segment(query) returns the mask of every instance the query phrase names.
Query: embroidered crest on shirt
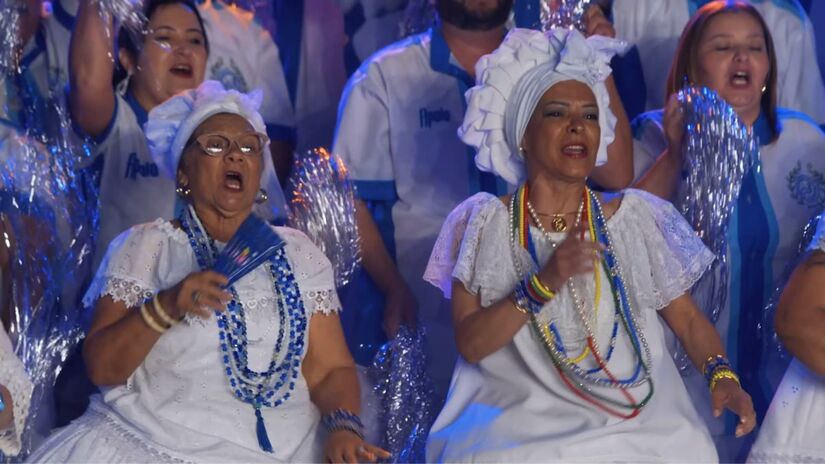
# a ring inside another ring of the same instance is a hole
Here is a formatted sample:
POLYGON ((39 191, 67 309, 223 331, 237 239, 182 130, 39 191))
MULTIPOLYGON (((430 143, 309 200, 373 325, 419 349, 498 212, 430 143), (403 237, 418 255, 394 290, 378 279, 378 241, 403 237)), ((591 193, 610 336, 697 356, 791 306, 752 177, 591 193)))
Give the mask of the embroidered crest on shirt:
POLYGON ((246 80, 234 61, 230 58, 228 63, 225 63, 223 58, 221 57, 211 66, 211 78, 221 82, 227 90, 236 90, 244 93, 248 92, 246 80))
POLYGON ((797 162, 796 166, 790 171, 786 177, 787 186, 792 197, 801 205, 809 208, 822 209, 825 204, 825 176, 821 173, 813 168, 812 163, 807 163, 803 172, 802 162, 797 162))
POLYGON ((420 108, 419 113, 420 128, 431 128, 434 123, 443 122, 449 122, 451 119, 450 111, 442 108, 433 110, 424 108, 420 108))

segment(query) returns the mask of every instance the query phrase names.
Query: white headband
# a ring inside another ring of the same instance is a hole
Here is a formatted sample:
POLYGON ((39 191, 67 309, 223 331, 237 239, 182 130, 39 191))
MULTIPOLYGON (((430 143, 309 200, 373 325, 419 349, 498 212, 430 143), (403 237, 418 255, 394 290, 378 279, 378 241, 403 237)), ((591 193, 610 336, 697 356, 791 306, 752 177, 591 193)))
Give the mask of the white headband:
POLYGON ((497 50, 481 58, 476 66, 477 84, 465 94, 468 104, 463 123, 457 132, 464 142, 477 148, 476 163, 479 169, 496 174, 515 186, 525 179, 524 161, 519 147, 531 115, 544 93, 557 82, 575 80, 588 85, 595 95, 599 111, 601 138, 596 160, 597 166, 607 162, 607 146, 614 140, 616 118, 609 108, 609 93, 604 83, 611 71, 609 63, 612 56, 627 47, 622 41, 596 35, 586 39, 577 30, 553 29, 545 34, 534 30, 516 28, 510 31, 497 50))
MULTIPOLYGON (((180 160, 186 143, 198 126, 213 115, 224 113, 239 115, 248 121, 257 132, 266 133, 266 126, 258 111, 262 101, 262 94, 259 89, 246 94, 233 90, 226 90, 219 81, 204 81, 198 88, 181 92, 157 106, 150 111, 144 128, 150 152, 154 161, 165 176, 175 181, 180 160)), ((268 144, 263 153, 264 163, 260 186, 266 190, 269 198, 263 211, 258 211, 269 219, 283 216, 285 203, 273 164, 268 144)))

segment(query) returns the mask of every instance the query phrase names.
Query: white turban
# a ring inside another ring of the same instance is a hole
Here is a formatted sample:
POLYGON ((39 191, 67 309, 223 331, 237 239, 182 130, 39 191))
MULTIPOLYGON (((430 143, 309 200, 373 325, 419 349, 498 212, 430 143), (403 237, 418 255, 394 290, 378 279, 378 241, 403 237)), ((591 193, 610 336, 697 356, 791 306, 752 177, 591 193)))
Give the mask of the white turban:
POLYGON ((528 29, 515 28, 509 32, 500 46, 492 53, 481 58, 476 65, 477 83, 465 95, 468 107, 458 134, 464 142, 477 148, 476 165, 480 170, 494 173, 513 185, 521 183, 526 177, 523 156, 519 149, 527 125, 536 106, 545 92, 557 82, 575 80, 588 85, 595 95, 598 107, 601 138, 596 159, 597 166, 607 162, 607 146, 614 140, 616 118, 609 108, 609 94, 604 82, 611 73, 609 62, 612 56, 626 47, 624 42, 600 36, 593 36, 586 39, 578 30, 554 29, 544 33, 528 29))
MULTIPOLYGON (((259 89, 246 94, 233 90, 226 90, 220 82, 208 80, 202 83, 198 88, 181 92, 157 106, 150 111, 144 128, 151 156, 163 175, 175 180, 179 164, 185 145, 198 126, 213 115, 226 113, 239 115, 249 122, 256 131, 266 134, 266 126, 258 111, 262 101, 262 93, 259 89)), ((263 152, 263 169, 260 186, 266 190, 269 198, 263 209, 257 211, 269 219, 284 216, 285 201, 277 178, 268 143, 263 152)))

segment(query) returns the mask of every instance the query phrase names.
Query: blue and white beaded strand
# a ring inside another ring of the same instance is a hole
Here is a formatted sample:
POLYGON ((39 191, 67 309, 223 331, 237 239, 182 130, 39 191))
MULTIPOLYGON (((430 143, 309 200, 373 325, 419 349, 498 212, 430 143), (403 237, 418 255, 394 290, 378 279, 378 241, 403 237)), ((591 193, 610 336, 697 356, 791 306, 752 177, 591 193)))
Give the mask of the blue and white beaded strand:
MULTIPOLYGON (((216 312, 222 360, 225 367, 225 374, 236 397, 254 407, 257 424, 256 428, 259 444, 263 451, 273 452, 260 409, 264 407, 277 407, 289 399, 299 373, 301 357, 304 347, 304 335, 308 326, 302 298, 284 250, 280 249, 268 263, 278 304, 279 322, 279 332, 268 369, 263 372, 256 372, 248 367, 246 323, 244 308, 236 291, 232 285, 228 289, 233 295, 225 313, 216 312), (282 349, 288 325, 289 333, 286 352, 282 349), (288 389, 275 397, 288 383, 288 389)), ((180 218, 182 228, 186 233, 201 268, 210 268, 217 253, 213 242, 206 233, 191 205, 180 218)))

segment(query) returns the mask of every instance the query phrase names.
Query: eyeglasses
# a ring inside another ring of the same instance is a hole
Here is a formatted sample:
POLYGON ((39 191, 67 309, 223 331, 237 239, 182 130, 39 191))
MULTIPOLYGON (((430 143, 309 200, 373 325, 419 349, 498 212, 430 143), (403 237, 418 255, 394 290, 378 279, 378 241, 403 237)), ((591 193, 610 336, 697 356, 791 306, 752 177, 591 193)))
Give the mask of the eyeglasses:
POLYGON ((240 153, 247 156, 257 156, 261 154, 269 142, 269 138, 264 134, 253 132, 241 134, 234 137, 228 134, 216 132, 217 133, 209 133, 200 135, 194 140, 205 154, 210 156, 217 157, 224 156, 230 152, 233 144, 237 147, 240 153))

